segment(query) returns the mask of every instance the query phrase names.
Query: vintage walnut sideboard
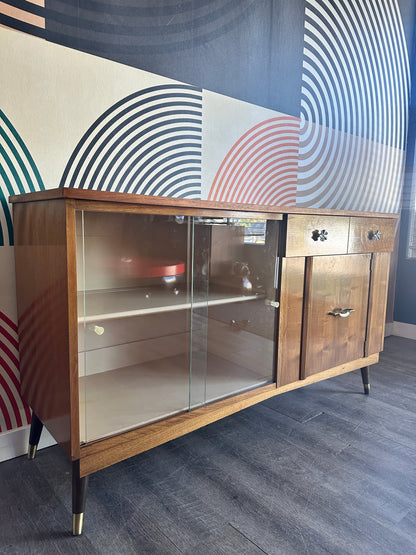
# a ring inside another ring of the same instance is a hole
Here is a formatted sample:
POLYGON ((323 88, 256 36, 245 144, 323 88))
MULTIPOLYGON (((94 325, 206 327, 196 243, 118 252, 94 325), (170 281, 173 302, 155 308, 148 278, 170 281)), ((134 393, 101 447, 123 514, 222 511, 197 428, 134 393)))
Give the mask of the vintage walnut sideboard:
POLYGON ((81 534, 88 475, 275 395, 360 368, 366 394, 369 390, 368 366, 377 362, 383 344, 389 265, 397 219, 396 215, 230 204, 63 188, 10 197, 13 207, 22 395, 33 411, 28 458, 33 458, 44 424, 72 462, 73 534, 81 534))

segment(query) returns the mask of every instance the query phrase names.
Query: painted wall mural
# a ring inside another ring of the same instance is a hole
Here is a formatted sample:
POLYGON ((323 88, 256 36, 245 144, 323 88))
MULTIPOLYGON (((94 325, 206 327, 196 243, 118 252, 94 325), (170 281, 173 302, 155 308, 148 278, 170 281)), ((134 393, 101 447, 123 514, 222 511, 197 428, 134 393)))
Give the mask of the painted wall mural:
POLYGON ((201 168, 202 110, 202 92, 192 87, 178 84, 156 86, 136 92, 121 100, 111 107, 90 127, 76 147, 66 167, 60 183, 61 187, 73 187, 141 194, 196 198, 200 198, 201 168))
POLYGON ((368 211, 395 212, 399 210, 401 187, 405 157, 405 145, 408 113, 409 69, 404 34, 400 24, 400 16, 396 2, 362 2, 358 0, 341 0, 335 3, 329 0, 307 0, 305 15, 305 39, 302 84, 300 152, 299 159, 298 205, 307 206, 359 210, 365 206, 368 211))
POLYGON ((23 426, 30 423, 30 412, 29 408, 20 395, 19 363, 18 358, 18 343, 17 324, 10 319, 6 314, 0 311, 0 418, 0 432, 23 426))
POLYGON ((43 183, 37 167, 28 149, 17 131, 2 110, 0 109, 0 202, 1 207, 0 212, 0 246, 9 245, 13 245, 13 232, 12 219, 9 207, 8 200, 9 195, 44 189, 43 183))
POLYGON ((130 2, 80 3, 75 0, 4 1, 0 7, 0 47, 0 71, 8 82, 0 91, 0 431, 25 425, 31 415, 19 396, 12 216, 7 199, 10 194, 59 186, 270 205, 335 208, 363 211, 395 212, 399 210, 406 142, 409 87, 408 57, 400 6, 416 0, 386 0, 366 3, 359 0, 197 0, 181 2, 130 2))

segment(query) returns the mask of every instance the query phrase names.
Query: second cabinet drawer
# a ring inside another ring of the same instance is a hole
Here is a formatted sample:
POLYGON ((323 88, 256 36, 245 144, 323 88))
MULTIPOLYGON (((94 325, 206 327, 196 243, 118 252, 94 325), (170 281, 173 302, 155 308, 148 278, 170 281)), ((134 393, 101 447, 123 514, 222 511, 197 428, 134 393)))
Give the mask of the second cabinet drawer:
POLYGON ((292 215, 289 215, 287 221, 286 257, 299 256, 308 256, 338 254, 346 254, 348 246, 349 224, 350 217, 336 216, 292 215))
POLYGON ((350 229, 348 245, 348 253, 384 252, 389 252, 393 250, 395 236, 396 220, 387 218, 369 218, 351 217, 350 222, 350 229))

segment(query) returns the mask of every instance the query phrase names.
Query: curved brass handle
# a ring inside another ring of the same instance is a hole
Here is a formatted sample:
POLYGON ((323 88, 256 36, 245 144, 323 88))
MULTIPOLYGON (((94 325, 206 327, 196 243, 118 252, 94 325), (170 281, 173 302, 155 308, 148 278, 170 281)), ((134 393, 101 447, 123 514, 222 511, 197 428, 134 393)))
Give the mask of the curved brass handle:
POLYGON ((344 318, 348 317, 351 313, 355 311, 355 309, 351 308, 345 308, 343 309, 335 309, 335 310, 328 313, 330 315, 335 316, 333 317, 339 316, 343 318, 344 318))
POLYGON ((328 232, 325 230, 320 230, 322 231, 316 230, 315 229, 312 233, 312 238, 314 241, 318 241, 319 240, 323 241, 327 240, 328 236, 328 232))
POLYGON ((376 230, 376 231, 371 230, 369 233, 369 240, 380 240, 381 238, 381 232, 380 230, 376 230))

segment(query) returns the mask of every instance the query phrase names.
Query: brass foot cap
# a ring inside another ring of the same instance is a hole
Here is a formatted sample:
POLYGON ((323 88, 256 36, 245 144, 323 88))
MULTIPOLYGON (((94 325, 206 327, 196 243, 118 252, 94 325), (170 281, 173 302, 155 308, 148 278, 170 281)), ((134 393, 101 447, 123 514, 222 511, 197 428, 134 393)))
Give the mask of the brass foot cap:
POLYGON ((73 518, 72 535, 77 536, 77 535, 81 535, 83 526, 83 518, 84 514, 83 513, 79 513, 77 514, 73 514, 73 518))
POLYGON ((37 449, 37 445, 33 445, 29 444, 27 457, 31 460, 35 458, 36 453, 37 449))
POLYGON ((364 384, 364 390, 365 394, 369 394, 370 390, 370 384, 364 384))

